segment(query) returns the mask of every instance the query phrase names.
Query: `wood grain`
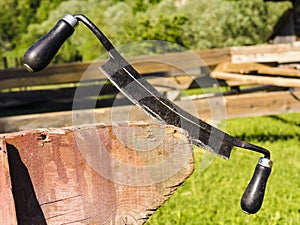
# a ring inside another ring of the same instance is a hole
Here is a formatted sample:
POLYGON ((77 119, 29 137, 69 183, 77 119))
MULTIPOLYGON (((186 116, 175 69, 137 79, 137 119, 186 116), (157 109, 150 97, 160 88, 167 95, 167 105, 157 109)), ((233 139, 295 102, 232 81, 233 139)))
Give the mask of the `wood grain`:
POLYGON ((277 76, 284 77, 288 77, 299 78, 300 76, 300 71, 296 69, 281 67, 273 67, 258 63, 236 63, 226 62, 218 65, 214 70, 214 71, 223 72, 235 73, 242 74, 249 74, 277 76))
POLYGON ((300 86, 300 79, 296 78, 288 78, 276 77, 266 76, 248 75, 232 73, 224 72, 220 72, 214 71, 216 72, 212 72, 212 76, 217 79, 220 79, 228 81, 233 80, 231 81, 236 81, 249 84, 254 84, 273 85, 283 87, 294 87, 299 88, 300 86))
POLYGON ((282 63, 290 63, 300 61, 300 46, 291 44, 278 44, 274 45, 264 45, 233 47, 230 48, 231 62, 236 63, 250 62, 269 63, 273 62, 282 63))
POLYGON ((193 154, 190 140, 186 132, 181 129, 160 124, 132 123, 124 123, 120 124, 102 124, 56 129, 45 129, 25 131, 0 135, 10 145, 17 149, 24 164, 28 169, 34 189, 48 225, 65 224, 143 224, 172 194, 193 172, 193 154))
POLYGON ((11 225, 17 225, 17 220, 16 216, 15 207, 12 191, 12 187, 10 178, 10 174, 8 161, 8 157, 6 145, 4 138, 0 138, 0 200, 0 224, 11 225))

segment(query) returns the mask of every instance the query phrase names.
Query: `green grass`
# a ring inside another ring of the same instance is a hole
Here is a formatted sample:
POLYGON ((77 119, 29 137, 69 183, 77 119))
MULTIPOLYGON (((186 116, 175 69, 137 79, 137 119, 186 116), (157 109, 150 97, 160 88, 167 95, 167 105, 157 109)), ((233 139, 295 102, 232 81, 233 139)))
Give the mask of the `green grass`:
POLYGON ((255 144, 265 147, 271 151, 271 158, 274 163, 272 172, 270 176, 263 205, 260 211, 254 215, 248 215, 242 212, 240 205, 240 199, 247 185, 253 174, 255 166, 260 155, 255 153, 238 149, 234 149, 229 161, 214 157, 195 148, 195 170, 192 175, 161 208, 156 211, 146 224, 151 225, 163 224, 168 225, 184 224, 188 225, 211 224, 216 225, 231 224, 272 225, 296 225, 300 224, 300 125, 300 114, 287 114, 283 115, 251 118, 234 119, 226 121, 226 131, 233 135, 255 144))
POLYGON ((189 96, 205 94, 214 93, 218 93, 231 90, 226 86, 222 86, 218 87, 204 88, 196 88, 186 89, 181 91, 181 96, 189 96))

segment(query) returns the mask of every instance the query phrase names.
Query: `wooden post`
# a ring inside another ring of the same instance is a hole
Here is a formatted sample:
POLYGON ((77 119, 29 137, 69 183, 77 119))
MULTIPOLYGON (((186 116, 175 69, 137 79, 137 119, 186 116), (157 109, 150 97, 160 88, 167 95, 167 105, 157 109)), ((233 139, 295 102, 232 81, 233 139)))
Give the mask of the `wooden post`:
POLYGON ((7 59, 4 55, 3 60, 3 66, 6 70, 8 68, 8 64, 7 59))
MULTIPOLYGON (((22 183, 22 192, 30 193, 30 195, 18 195, 19 186, 13 188, 17 211, 17 215, 27 216, 17 210, 23 207, 20 203, 26 202, 33 209, 27 213, 34 216, 26 219, 31 219, 33 224, 62 224, 143 224, 153 213, 159 207, 166 201, 179 186, 183 182, 190 176, 193 170, 193 154, 190 140, 186 131, 176 127, 159 124, 133 123, 123 123, 119 124, 101 124, 67 128, 34 130, 0 135, 7 144, 7 149, 11 164, 18 164, 19 167, 10 168, 20 174, 27 171, 30 179, 22 183)), ((7 179, 1 179, 1 187, 5 185, 6 189, 1 189, 1 200, 5 196, 9 204, 14 203, 6 197, 12 194, 7 186, 7 179)), ((1 224, 7 224, 11 218, 7 217, 5 221, 0 219, 1 224)), ((3 199, 0 204, 3 213, 3 199)), ((7 211, 10 213, 14 216, 12 211, 7 211)))
POLYGON ((19 68, 20 66, 20 64, 17 57, 14 58, 15 64, 15 68, 19 68))

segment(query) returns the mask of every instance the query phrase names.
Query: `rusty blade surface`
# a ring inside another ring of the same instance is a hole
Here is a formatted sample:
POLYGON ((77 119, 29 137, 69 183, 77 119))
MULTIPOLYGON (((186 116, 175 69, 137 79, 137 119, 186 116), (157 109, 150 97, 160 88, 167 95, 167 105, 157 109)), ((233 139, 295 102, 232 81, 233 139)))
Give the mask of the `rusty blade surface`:
POLYGON ((117 88, 131 101, 142 109, 149 115, 155 119, 162 121, 168 124, 183 128, 188 131, 193 143, 194 144, 214 153, 222 158, 229 159, 233 147, 238 140, 235 138, 199 119, 179 107, 161 94, 150 84, 115 50, 110 50, 110 59, 99 68, 117 88))

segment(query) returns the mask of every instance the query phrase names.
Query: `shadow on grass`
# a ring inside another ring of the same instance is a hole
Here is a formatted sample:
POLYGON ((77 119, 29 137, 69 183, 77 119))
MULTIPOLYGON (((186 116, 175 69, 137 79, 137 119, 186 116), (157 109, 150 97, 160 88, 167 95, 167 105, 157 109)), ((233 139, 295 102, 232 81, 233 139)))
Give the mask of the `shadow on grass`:
POLYGON ((251 142, 267 142, 286 141, 291 139, 295 139, 300 141, 300 137, 299 134, 295 133, 296 134, 288 134, 284 135, 280 134, 250 134, 252 135, 246 134, 245 133, 238 136, 234 136, 236 137, 243 140, 251 142))
MULTIPOLYGON (((276 133, 276 130, 272 129, 272 131, 263 131, 254 133, 250 133, 244 132, 240 134, 234 136, 236 137, 243 140, 251 142, 269 142, 284 141, 291 140, 291 139, 300 141, 300 136, 299 132, 289 132, 285 132, 285 130, 281 130, 276 133)), ((300 122, 290 119, 286 119, 278 115, 271 115, 265 117, 274 120, 274 123, 281 125, 297 127, 300 127, 300 122)))
POLYGON ((300 122, 299 122, 288 120, 277 115, 272 115, 267 117, 275 120, 279 122, 282 122, 286 124, 295 126, 300 127, 300 122))

